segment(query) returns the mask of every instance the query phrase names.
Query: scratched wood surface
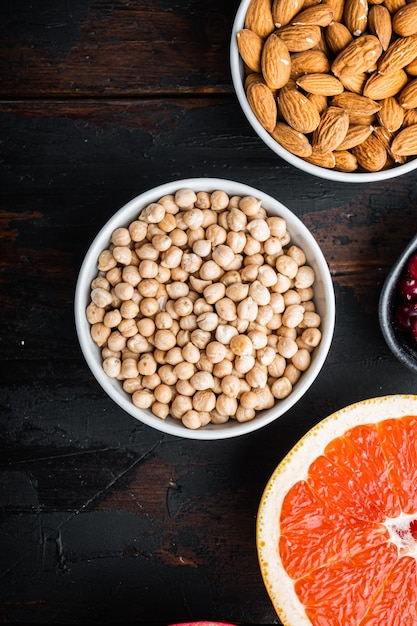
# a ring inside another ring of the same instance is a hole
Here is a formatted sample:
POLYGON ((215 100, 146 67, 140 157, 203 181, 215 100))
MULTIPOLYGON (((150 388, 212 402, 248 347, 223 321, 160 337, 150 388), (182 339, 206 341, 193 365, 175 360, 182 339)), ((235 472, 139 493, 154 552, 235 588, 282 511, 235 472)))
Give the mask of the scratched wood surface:
POLYGON ((377 311, 380 288, 393 260, 415 233, 417 189, 415 173, 384 183, 345 185, 302 174, 273 155, 254 134, 237 105, 229 75, 228 48, 231 25, 238 2, 99 0, 9 0, 0 4, 0 147, 1 151, 0 302, 2 373, 0 380, 1 429, 0 434, 0 622, 5 623, 113 623, 162 624, 195 619, 228 620, 241 625, 279 623, 263 585, 257 562, 255 528, 257 508, 268 477, 288 450, 315 423, 338 408, 364 398, 393 393, 417 392, 417 380, 390 355, 379 330, 377 311), (197 442, 161 434, 141 424, 118 409, 95 382, 81 354, 74 329, 73 300, 76 277, 86 249, 102 224, 128 200, 158 183, 195 176, 212 176, 246 182, 276 197, 297 214, 314 233, 328 261, 334 281, 337 312, 335 336, 327 362, 309 393, 276 423, 252 435, 220 442, 197 442))

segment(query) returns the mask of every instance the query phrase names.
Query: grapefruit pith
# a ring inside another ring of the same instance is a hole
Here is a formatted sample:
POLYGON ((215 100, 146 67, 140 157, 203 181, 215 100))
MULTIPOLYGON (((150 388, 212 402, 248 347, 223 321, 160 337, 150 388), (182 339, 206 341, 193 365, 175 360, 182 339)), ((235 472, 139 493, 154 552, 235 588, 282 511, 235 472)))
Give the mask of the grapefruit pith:
POLYGON ((280 463, 271 477, 262 496, 257 519, 257 545, 260 566, 265 585, 277 613, 285 626, 368 626, 417 625, 417 395, 392 395, 358 402, 332 414, 309 431, 280 463))

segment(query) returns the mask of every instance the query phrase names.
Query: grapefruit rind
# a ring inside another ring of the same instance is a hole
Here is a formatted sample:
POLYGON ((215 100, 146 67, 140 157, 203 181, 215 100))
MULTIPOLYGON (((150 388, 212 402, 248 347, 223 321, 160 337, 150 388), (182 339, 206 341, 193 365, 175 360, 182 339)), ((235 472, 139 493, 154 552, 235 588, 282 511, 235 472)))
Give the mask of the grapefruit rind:
POLYGON ((334 439, 341 436, 353 427, 366 424, 377 423, 385 419, 404 417, 408 415, 417 415, 417 395, 399 394, 373 398, 360 401, 339 410, 322 420, 303 436, 278 465, 268 481, 260 501, 256 525, 256 534, 259 565, 264 584, 275 610, 284 626, 311 626, 303 605, 299 600, 294 590, 293 580, 289 577, 284 568, 278 550, 280 534, 279 522, 282 504, 286 493, 296 482, 306 479, 310 464, 323 452, 325 447, 334 439))

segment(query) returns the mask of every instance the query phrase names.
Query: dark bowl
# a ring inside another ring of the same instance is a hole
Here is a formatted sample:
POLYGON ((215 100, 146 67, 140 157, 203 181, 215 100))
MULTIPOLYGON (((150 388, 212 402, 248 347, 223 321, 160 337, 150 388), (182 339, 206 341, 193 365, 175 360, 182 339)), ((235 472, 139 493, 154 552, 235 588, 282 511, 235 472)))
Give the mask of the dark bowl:
POLYGON ((389 273, 384 284, 380 295, 379 306, 379 321, 382 332, 388 346, 395 357, 404 365, 417 374, 417 348, 413 348, 405 335, 395 326, 394 319, 394 313, 397 300, 396 288, 400 277, 406 266, 409 259, 413 253, 417 252, 417 234, 409 243, 399 257, 389 273))

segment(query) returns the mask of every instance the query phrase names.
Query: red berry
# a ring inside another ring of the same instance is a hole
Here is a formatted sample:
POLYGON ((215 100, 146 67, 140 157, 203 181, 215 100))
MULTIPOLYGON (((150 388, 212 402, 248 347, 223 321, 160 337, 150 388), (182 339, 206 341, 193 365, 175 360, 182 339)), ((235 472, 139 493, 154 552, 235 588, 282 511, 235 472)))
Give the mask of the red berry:
POLYGON ((417 308, 416 304, 412 303, 406 303, 398 306, 395 311, 395 322, 398 328, 402 331, 407 332, 411 330, 412 319, 417 317, 417 308))
POLYGON ((407 265, 407 270, 409 274, 412 278, 417 279, 417 253, 414 253, 410 258, 407 265))
POLYGON ((406 276, 402 276, 399 281, 398 286, 398 292, 401 297, 405 300, 411 302, 417 301, 417 279, 406 276))

